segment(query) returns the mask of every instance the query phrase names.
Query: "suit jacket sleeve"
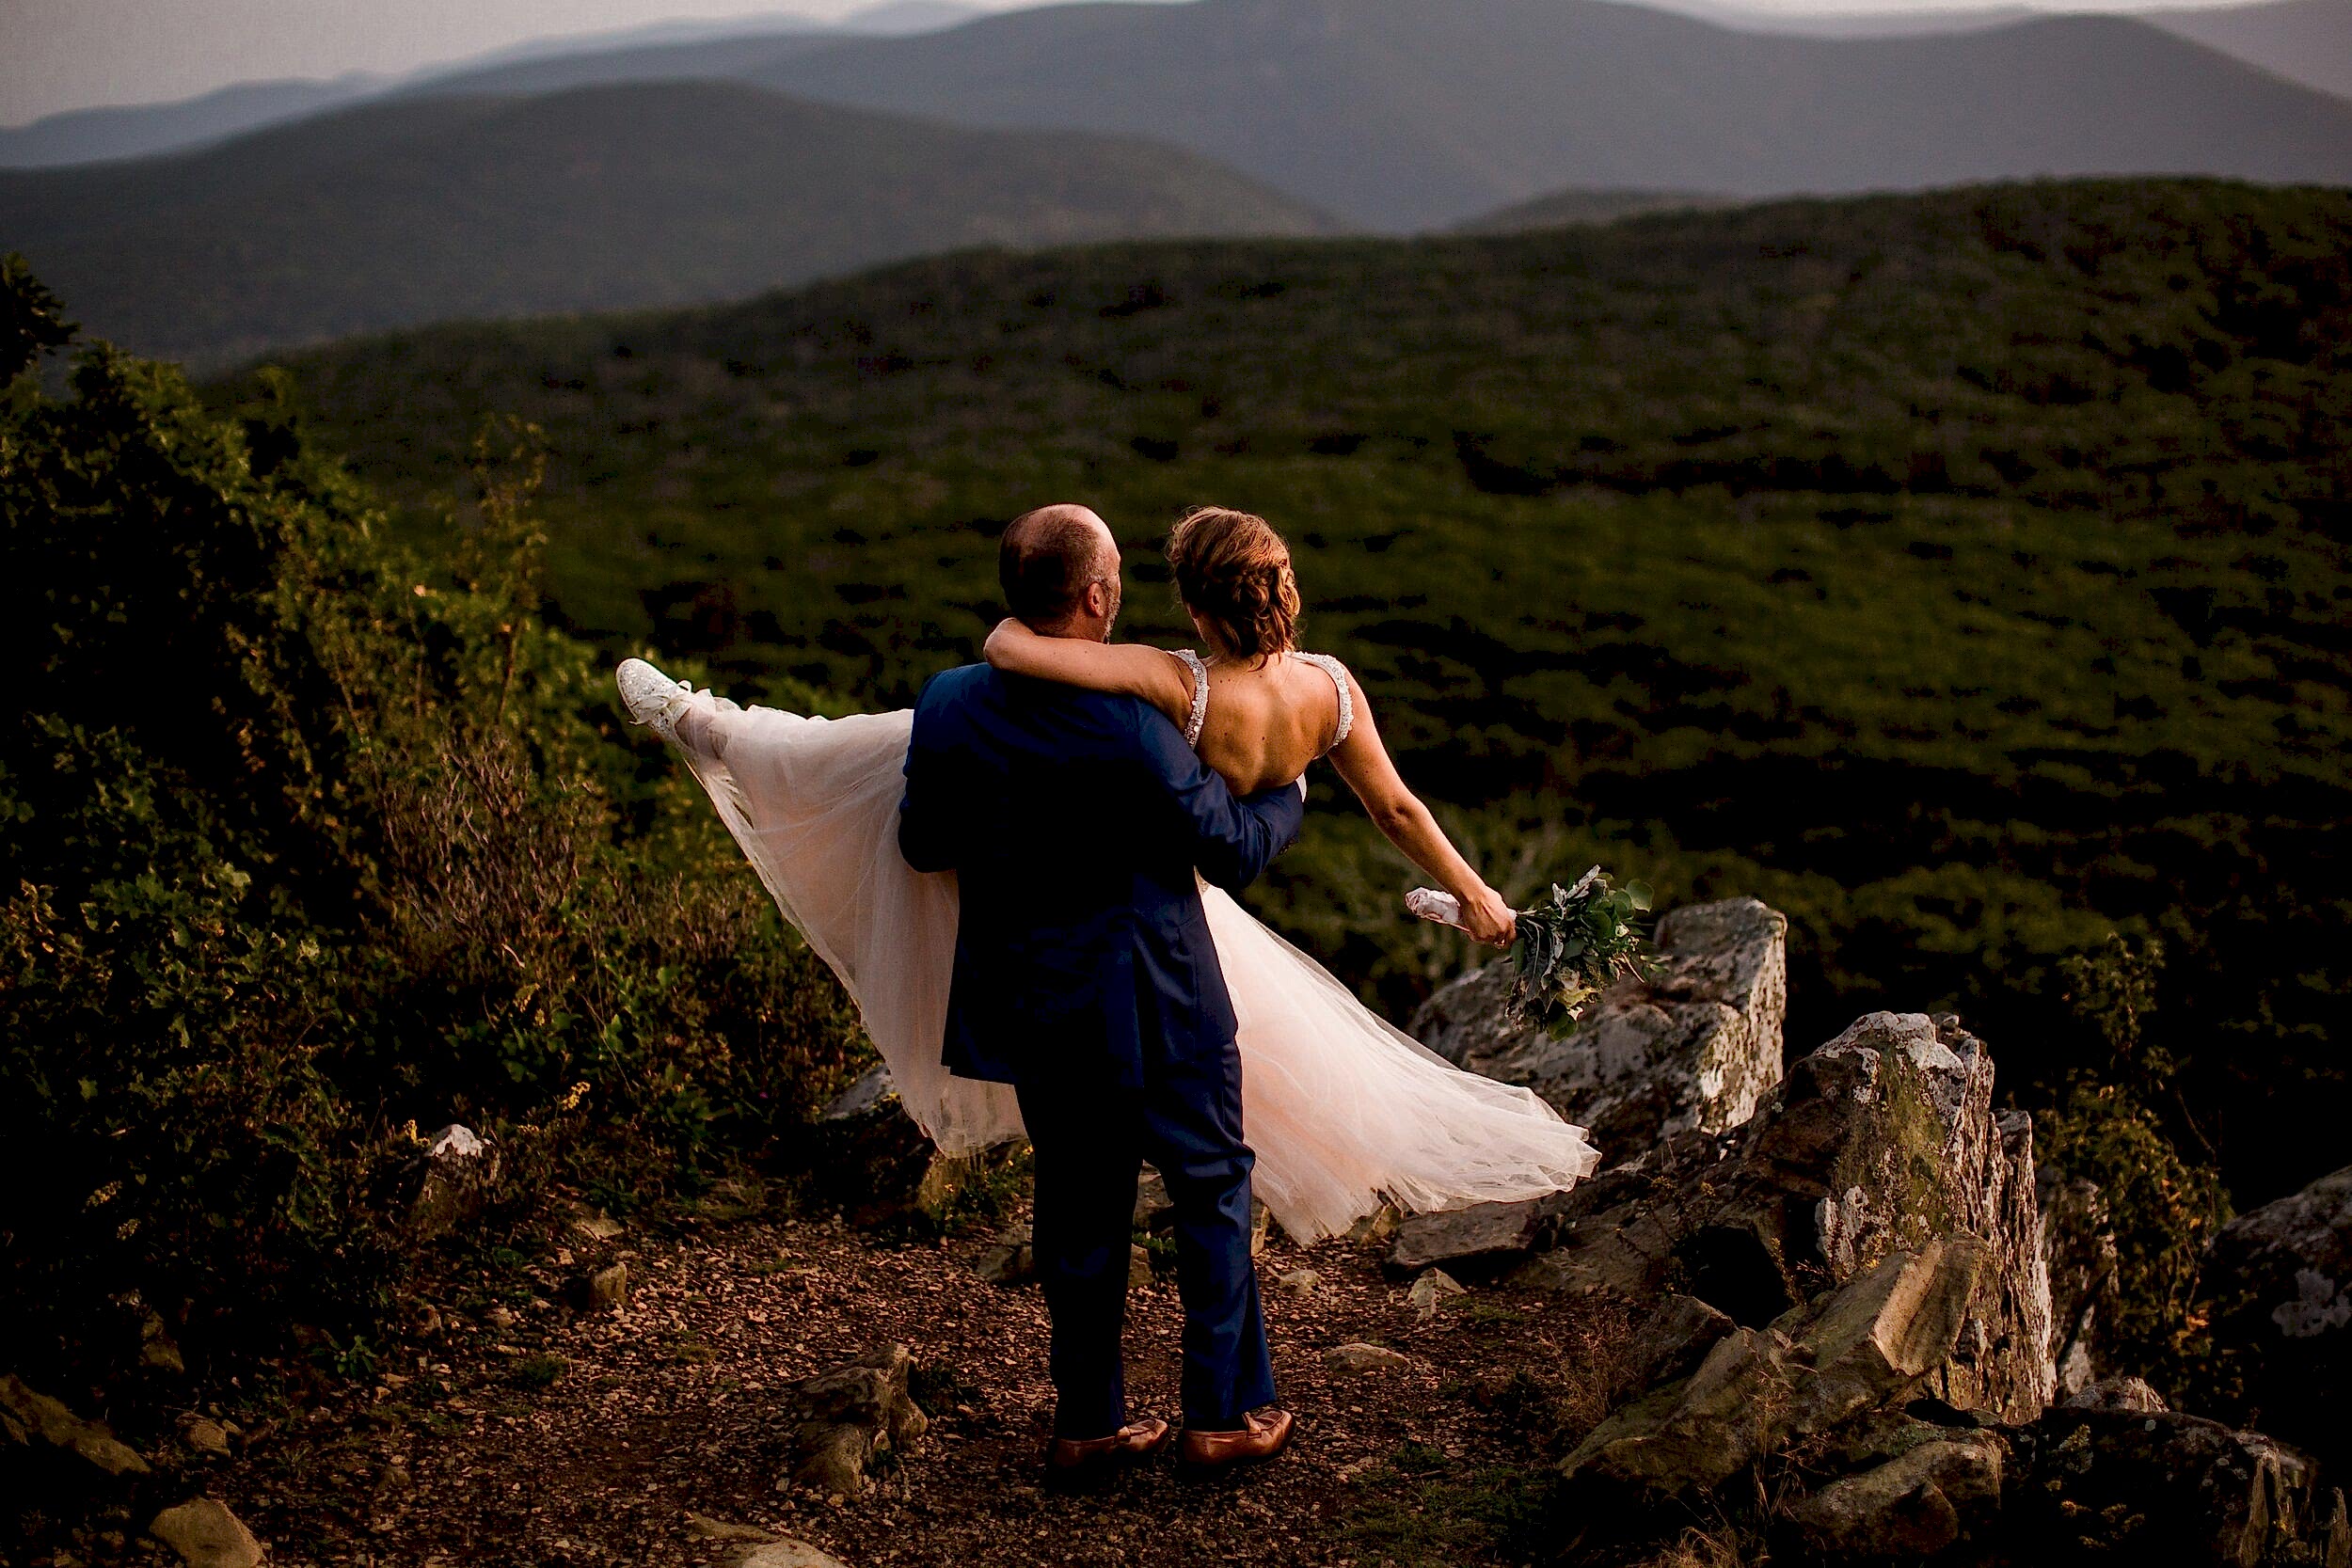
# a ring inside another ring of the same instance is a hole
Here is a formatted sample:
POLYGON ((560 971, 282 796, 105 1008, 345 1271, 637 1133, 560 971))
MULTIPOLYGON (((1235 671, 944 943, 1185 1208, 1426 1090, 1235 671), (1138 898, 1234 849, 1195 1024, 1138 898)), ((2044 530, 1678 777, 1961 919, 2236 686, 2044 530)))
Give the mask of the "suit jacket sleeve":
POLYGON ((952 805, 958 794, 942 773, 946 763, 926 742, 937 721, 925 703, 919 702, 912 727, 908 755, 904 767, 906 784, 899 808, 898 841, 903 858, 914 870, 926 873, 950 871, 958 868, 958 847, 962 838, 952 805))
POLYGON ((1236 800, 1221 777, 1206 767, 1171 724, 1147 709, 1140 729, 1140 742, 1159 790, 1169 807, 1174 828, 1188 838, 1194 863, 1205 879, 1231 892, 1247 887, 1283 848, 1295 839, 1303 820, 1303 798, 1296 786, 1285 784, 1236 800))

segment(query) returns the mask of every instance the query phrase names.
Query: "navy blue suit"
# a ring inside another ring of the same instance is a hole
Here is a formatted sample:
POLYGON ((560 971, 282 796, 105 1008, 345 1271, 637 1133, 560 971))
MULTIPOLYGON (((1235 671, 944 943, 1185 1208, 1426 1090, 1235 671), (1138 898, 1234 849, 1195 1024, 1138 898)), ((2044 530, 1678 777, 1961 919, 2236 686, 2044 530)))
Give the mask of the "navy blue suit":
POLYGON ((1228 1431, 1274 1397, 1248 1241, 1252 1156, 1244 1139, 1234 1020, 1194 877, 1240 889, 1296 836, 1303 808, 1290 785, 1236 800, 1164 716, 1140 701, 1011 676, 979 664, 946 672, 929 682, 915 708, 900 814, 899 847, 915 870, 958 872, 962 909, 943 1053, 951 1072, 1014 1085, 1037 1161, 1034 1244, 1052 1322, 1058 1436, 1104 1436, 1126 1420, 1120 1348, 1137 1168, 1146 1157, 1161 1171, 1175 1207, 1179 1281, 1185 1306, 1184 1418, 1199 1430, 1228 1431))

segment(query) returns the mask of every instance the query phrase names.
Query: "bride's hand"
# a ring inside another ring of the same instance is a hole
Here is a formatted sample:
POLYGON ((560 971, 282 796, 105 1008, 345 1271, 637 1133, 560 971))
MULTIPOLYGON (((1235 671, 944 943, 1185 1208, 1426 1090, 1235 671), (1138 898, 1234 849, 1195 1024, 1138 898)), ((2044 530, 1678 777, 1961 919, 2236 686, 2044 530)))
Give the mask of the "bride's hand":
POLYGON ((1482 885, 1473 895, 1461 898, 1461 927, 1475 940, 1486 945, 1507 947, 1516 936, 1516 914, 1494 889, 1482 885))

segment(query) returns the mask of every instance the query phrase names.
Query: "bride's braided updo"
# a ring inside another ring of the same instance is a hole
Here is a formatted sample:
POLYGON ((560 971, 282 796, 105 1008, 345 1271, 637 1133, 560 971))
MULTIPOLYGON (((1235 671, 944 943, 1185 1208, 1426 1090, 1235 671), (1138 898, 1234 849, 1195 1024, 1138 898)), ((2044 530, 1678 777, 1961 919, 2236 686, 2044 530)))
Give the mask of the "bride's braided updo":
POLYGON ((1255 661, 1295 647, 1300 602, 1287 545, 1263 517, 1222 507, 1198 507, 1183 517, 1168 539, 1167 553, 1181 601, 1233 655, 1255 661))

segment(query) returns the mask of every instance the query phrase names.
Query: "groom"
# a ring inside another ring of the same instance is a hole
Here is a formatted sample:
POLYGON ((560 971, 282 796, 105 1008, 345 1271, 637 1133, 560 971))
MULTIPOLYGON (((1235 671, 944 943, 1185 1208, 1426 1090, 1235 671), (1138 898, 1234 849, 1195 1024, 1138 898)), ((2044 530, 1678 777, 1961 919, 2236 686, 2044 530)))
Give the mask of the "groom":
MULTIPOLYGON (((959 872, 961 913, 945 1037, 945 1062, 956 1075, 1013 1085, 1035 1153, 1034 1244, 1051 1323, 1050 1370, 1058 1395, 1048 1469, 1066 1479, 1153 1455, 1169 1442, 1166 1420, 1127 1418, 1120 1350, 1138 1165, 1147 1157, 1163 1176, 1175 1209, 1178 1278, 1184 1308, 1182 1461, 1203 1469, 1274 1457, 1290 1439, 1290 1413, 1271 1408, 1274 1393, 1249 1243, 1251 1151, 1244 1141, 1236 1024, 1193 875, 1239 890, 1297 835, 1302 796, 1287 785, 1236 800, 1163 714, 1138 700, 1049 684, 974 665, 944 672, 926 686, 914 717, 899 828, 900 849, 915 870, 959 872)), ((1120 552, 1106 526, 1088 508, 1056 504, 1016 517, 1003 535, 998 571, 1009 611, 1040 635, 1105 641, 1120 605, 1120 552)))

